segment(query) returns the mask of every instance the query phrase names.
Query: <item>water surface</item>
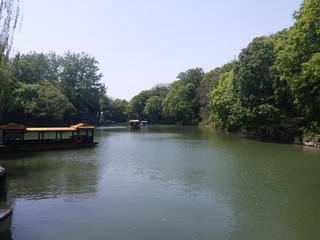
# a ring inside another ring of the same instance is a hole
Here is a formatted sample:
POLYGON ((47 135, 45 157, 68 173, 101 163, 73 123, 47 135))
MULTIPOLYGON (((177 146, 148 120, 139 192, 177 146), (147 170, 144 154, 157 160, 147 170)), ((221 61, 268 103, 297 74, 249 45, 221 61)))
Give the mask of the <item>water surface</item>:
POLYGON ((135 239, 139 240, 150 239, 270 239, 292 240, 297 239, 319 239, 320 205, 320 150, 299 146, 260 142, 210 129, 204 129, 196 127, 158 126, 149 126, 137 131, 130 130, 126 127, 106 127, 96 129, 96 139, 100 142, 96 148, 88 149, 46 152, 12 155, 0 155, 0 163, 8 169, 7 181, 0 189, 0 207, 13 207, 14 211, 10 232, 6 235, 6 239, 24 240, 57 239, 135 239))

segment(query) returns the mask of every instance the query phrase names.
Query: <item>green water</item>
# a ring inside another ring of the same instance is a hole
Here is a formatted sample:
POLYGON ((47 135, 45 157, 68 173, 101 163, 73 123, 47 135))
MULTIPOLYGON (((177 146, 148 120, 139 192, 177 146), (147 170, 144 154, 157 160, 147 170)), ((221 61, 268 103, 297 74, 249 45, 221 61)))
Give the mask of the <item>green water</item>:
POLYGON ((247 239, 315 240, 320 238, 320 150, 299 146, 268 143, 251 140, 236 135, 223 133, 214 130, 195 127, 155 126, 132 131, 125 127, 106 127, 96 129, 96 139, 99 143, 97 148, 12 155, 0 155, 0 164, 7 168, 8 174, 6 182, 0 189, 0 206, 14 208, 10 231, 2 238, 20 240, 65 239, 72 240, 117 239, 155 240, 247 239))

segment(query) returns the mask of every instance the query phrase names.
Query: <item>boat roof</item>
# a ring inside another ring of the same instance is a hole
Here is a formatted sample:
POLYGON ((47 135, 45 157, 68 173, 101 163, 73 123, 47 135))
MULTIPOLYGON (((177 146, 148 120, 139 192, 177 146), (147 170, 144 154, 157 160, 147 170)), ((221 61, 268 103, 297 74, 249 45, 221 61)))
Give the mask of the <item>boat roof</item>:
POLYGON ((29 132, 60 132, 71 131, 75 131, 76 129, 69 127, 30 127, 32 128, 27 128, 25 129, 29 132))
POLYGON ((134 122, 140 122, 140 120, 130 120, 129 123, 134 122))
POLYGON ((0 130, 25 130, 28 132, 60 132, 73 131, 90 129, 94 129, 96 127, 85 123, 80 123, 73 125, 72 125, 69 127, 28 127, 14 123, 8 123, 10 124, 0 126, 0 130))
POLYGON ((2 125, 1 124, 0 129, 3 130, 25 130, 26 128, 26 126, 15 123, 8 123, 10 124, 2 125))
POLYGON ((79 123, 75 125, 71 125, 70 127, 72 128, 79 129, 93 129, 96 127, 85 123, 79 123))

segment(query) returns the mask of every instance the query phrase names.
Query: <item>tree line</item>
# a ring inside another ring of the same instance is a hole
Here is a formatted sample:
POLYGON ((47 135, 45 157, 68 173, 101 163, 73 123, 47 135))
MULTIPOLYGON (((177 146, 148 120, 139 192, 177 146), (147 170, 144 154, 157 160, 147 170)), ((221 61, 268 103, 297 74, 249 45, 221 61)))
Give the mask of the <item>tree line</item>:
POLYGON ((320 2, 316 0, 304 0, 299 9, 293 14, 295 21, 292 27, 268 36, 257 37, 244 48, 236 59, 222 66, 205 73, 202 68, 189 69, 177 75, 177 80, 169 84, 160 84, 149 90, 144 90, 128 101, 121 99, 113 99, 107 96, 107 87, 100 82, 103 74, 99 73, 98 63, 95 58, 85 53, 77 53, 67 52, 62 56, 52 53, 47 54, 32 52, 28 54, 17 54, 9 59, 3 50, 1 54, 0 71, 1 86, 0 95, 0 123, 12 121, 42 125, 53 123, 69 123, 81 121, 103 124, 107 121, 118 122, 125 122, 129 119, 147 120, 151 123, 162 124, 206 125, 230 131, 240 131, 264 139, 286 142, 292 142, 296 137, 307 136, 320 139, 320 2))
POLYGON ((150 119, 165 123, 188 124, 199 124, 212 126, 230 131, 240 131, 264 139, 285 142, 292 142, 304 136, 320 140, 320 20, 320 2, 316 0, 305 0, 293 15, 295 21, 292 27, 280 31, 272 35, 258 37, 252 40, 246 48, 242 50, 236 59, 205 74, 201 68, 190 69, 178 75, 178 79, 161 91, 166 94, 159 95, 156 88, 149 91, 143 91, 131 100, 128 108, 130 113, 138 118, 150 119))

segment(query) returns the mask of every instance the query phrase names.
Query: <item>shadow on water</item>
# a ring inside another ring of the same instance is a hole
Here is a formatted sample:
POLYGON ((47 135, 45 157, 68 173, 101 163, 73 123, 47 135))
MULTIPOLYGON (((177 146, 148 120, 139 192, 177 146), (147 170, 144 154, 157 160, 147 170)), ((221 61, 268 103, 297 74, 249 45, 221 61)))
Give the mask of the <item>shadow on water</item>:
POLYGON ((1 153, 0 156, 0 162, 2 162, 8 160, 8 161, 13 160, 18 160, 26 158, 31 158, 39 154, 39 152, 16 152, 14 153, 1 153))
POLYGON ((4 220, 0 222, 0 239, 3 240, 10 240, 14 239, 12 237, 11 226, 12 216, 8 217, 10 218, 4 220))
MULTIPOLYGON (((14 199, 18 197, 32 199, 40 199, 54 197, 58 197, 62 195, 71 195, 75 197, 79 195, 90 195, 96 192, 99 175, 99 168, 95 159, 94 148, 88 148, 88 149, 66 150, 45 151, 36 153, 21 153, 8 155, 4 157, 2 156, 0 161, 0 165, 6 168, 7 173, 5 188, 10 190, 10 196, 15 196, 15 198, 9 199, 9 203, 14 204, 14 199)), ((1 196, 5 196, 3 193, 1 196)))

